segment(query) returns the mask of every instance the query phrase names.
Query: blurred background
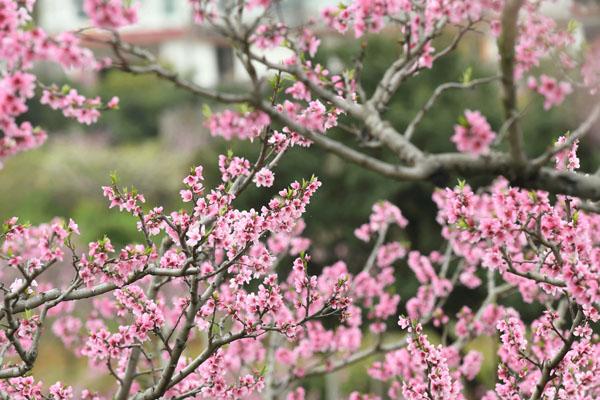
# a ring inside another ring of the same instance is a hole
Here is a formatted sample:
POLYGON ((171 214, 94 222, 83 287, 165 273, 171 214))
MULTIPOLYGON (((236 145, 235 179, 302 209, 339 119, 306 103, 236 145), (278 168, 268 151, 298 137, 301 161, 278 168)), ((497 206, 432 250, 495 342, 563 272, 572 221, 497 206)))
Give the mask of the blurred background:
MULTIPOLYGON (((230 142, 211 137, 203 124, 204 101, 151 76, 131 76, 114 70, 90 76, 76 73, 64 77, 49 67, 40 71, 47 81, 66 82, 75 81, 85 94, 120 98, 120 110, 104 113, 98 124, 86 127, 67 121, 58 113, 32 102, 28 119, 48 129, 50 140, 41 148, 7 160, 0 174, 0 220, 15 216, 35 224, 48 221, 54 217, 72 218, 80 225, 82 246, 107 234, 116 245, 141 241, 133 218, 109 209, 99 187, 109 182, 109 173, 116 171, 123 185, 133 185, 146 195, 148 207, 164 205, 167 210, 180 208, 179 192, 181 181, 191 166, 203 164, 209 187, 218 180, 217 156, 231 149, 238 155, 253 159, 258 149, 250 143, 230 142)), ((425 253, 443 248, 431 195, 434 185, 430 183, 406 183, 391 181, 342 161, 314 147, 309 150, 293 150, 283 159, 276 171, 276 185, 270 190, 249 189, 239 200, 239 207, 256 207, 266 203, 272 194, 291 181, 317 175, 323 183, 306 216, 306 236, 314 241, 311 250, 316 270, 343 257, 353 270, 360 269, 370 248, 352 236, 353 230, 367 219, 373 202, 386 198, 400 207, 410 223, 400 238, 425 253)), ((124 40, 148 47, 167 65, 200 85, 242 92, 248 82, 227 43, 192 24, 187 0, 143 0, 138 24, 123 31, 124 40)), ((389 106, 386 118, 399 129, 404 128, 440 83, 460 80, 467 70, 475 78, 497 74, 495 42, 474 32, 454 52, 404 85, 389 106)), ((430 152, 454 151, 450 140, 455 122, 465 109, 479 109, 497 132, 502 122, 502 109, 497 85, 488 85, 472 91, 448 92, 440 98, 415 135, 415 143, 430 152)), ((590 107, 589 99, 579 93, 569 97, 562 107, 543 112, 542 98, 523 90, 519 102, 528 107, 523 122, 528 154, 539 154, 559 136, 578 125, 590 107)), ((39 24, 53 33, 88 25, 80 0, 38 0, 36 14, 39 24)), ((580 20, 578 36, 591 43, 600 37, 600 6, 598 1, 557 1, 546 10, 565 25, 574 17, 580 20)), ((363 79, 367 91, 371 92, 386 68, 401 50, 392 32, 365 39, 368 44, 363 79)), ((360 53, 360 42, 325 33, 317 59, 336 73, 360 53)), ((35 372, 38 376, 56 379, 67 371, 75 378, 81 371, 55 344, 42 349, 48 354, 35 372)), ((327 1, 288 0, 283 2, 279 11, 288 24, 296 24, 312 15, 327 1)), ((583 169, 592 173, 599 162, 600 126, 595 126, 579 148, 583 169)), ((337 385, 333 393, 330 380, 316 379, 308 383, 314 398, 336 398, 336 393, 346 393, 350 388, 337 385)), ((364 365, 345 371, 346 377, 330 378, 342 382, 353 376, 351 390, 369 390, 377 386, 364 374, 364 365)), ((399 283, 397 289, 404 302, 414 295, 417 285, 406 266, 398 266, 399 283)), ((462 304, 477 304, 483 294, 466 290, 457 292, 448 303, 448 312, 457 311, 462 304)), ((489 361, 473 387, 493 387, 495 372, 489 361)), ((533 316, 538 310, 508 298, 526 316, 533 316)), ((495 350, 483 339, 476 347, 490 355, 495 350)), ((452 37, 439 38, 438 49, 452 37)), ((540 68, 553 72, 553 62, 540 68)), ((445 184, 453 186, 457 177, 451 177, 445 184)), ((342 138, 342 134, 334 131, 328 134, 342 138)), ((216 111, 221 105, 207 104, 216 111)), ((483 186, 485 180, 471 183, 483 186)), ((373 154, 387 158, 374 149, 373 154)))

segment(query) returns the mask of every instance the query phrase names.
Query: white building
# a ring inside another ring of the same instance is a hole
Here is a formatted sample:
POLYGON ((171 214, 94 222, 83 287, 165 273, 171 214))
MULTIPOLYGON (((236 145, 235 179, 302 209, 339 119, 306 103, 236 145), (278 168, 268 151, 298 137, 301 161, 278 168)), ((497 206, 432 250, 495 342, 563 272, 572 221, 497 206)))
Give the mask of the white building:
MULTIPOLYGON (((139 22, 133 27, 125 29, 133 31, 153 31, 179 29, 179 30, 187 28, 190 24, 190 7, 187 0, 141 0, 141 11, 139 15, 139 22)), ((84 0, 38 0, 38 15, 40 24, 50 32, 58 32, 66 30, 77 29, 83 26, 89 25, 87 17, 83 9, 84 0)))
MULTIPOLYGON (((125 41, 148 47, 161 59, 179 72, 189 77, 197 84, 208 87, 214 86, 222 82, 243 81, 247 79, 243 66, 235 58, 231 49, 226 42, 203 31, 193 24, 191 9, 188 0, 138 0, 140 4, 139 21, 135 25, 122 28, 122 34, 125 41)), ((38 0, 38 8, 37 12, 39 24, 50 33, 54 33, 82 28, 91 25, 83 9, 83 0, 38 0)), ((282 3, 280 11, 289 24, 298 23, 330 1, 308 0, 287 0, 282 3)), ((282 49, 269 52, 268 57, 275 59, 286 57, 289 53, 282 49)))

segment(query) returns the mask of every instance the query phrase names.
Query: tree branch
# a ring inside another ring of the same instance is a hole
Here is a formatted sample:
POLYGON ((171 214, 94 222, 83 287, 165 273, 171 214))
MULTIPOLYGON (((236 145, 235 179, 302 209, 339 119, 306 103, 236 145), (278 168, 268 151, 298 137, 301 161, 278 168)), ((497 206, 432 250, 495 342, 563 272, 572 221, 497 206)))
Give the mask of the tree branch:
POLYGON ((569 336, 555 356, 548 362, 543 364, 542 374, 538 381, 532 394, 529 400, 539 400, 543 393, 546 385, 551 379, 552 372, 560 363, 562 361, 574 342, 576 337, 574 333, 575 329, 580 325, 584 318, 583 312, 579 309, 573 322, 569 332, 569 336))
MULTIPOLYGON (((514 79, 515 69, 515 46, 518 33, 518 15, 524 0, 506 0, 504 7, 501 20, 502 28, 502 35, 499 40, 500 62, 502 76, 503 96, 503 102, 505 117, 507 121, 513 119, 518 113, 517 108, 516 91, 516 87, 514 79)), ((523 135, 518 121, 515 118, 508 128, 508 138, 511 155, 515 164, 521 165, 525 163, 526 157, 523 147, 523 135)))

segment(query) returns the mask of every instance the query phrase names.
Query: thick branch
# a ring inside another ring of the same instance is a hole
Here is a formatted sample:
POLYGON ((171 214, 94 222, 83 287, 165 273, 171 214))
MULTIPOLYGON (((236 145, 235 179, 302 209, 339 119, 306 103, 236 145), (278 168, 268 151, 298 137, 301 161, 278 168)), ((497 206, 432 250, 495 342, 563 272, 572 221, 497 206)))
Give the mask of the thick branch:
POLYGON ((503 87, 503 103, 506 121, 512 120, 508 130, 508 138, 511 156, 516 164, 524 164, 526 158, 523 146, 523 136, 518 121, 514 116, 518 113, 517 111, 516 88, 514 79, 515 71, 515 45, 518 33, 517 25, 519 12, 524 0, 507 0, 505 3, 502 18, 502 35, 499 40, 499 48, 501 60, 502 83, 503 87))
MULTIPOLYGON (((61 298, 62 301, 70 301, 83 299, 97 296, 117 289, 120 287, 113 283, 102 283, 90 288, 85 288, 74 290, 66 295, 57 288, 53 289, 31 297, 25 300, 20 300, 12 307, 12 311, 16 313, 24 312, 26 310, 32 310, 48 302, 61 298)), ((126 281, 125 286, 137 281, 147 275, 152 269, 148 269, 134 274, 126 281)), ((0 319, 4 317, 5 313, 5 309, 0 309, 0 319)))

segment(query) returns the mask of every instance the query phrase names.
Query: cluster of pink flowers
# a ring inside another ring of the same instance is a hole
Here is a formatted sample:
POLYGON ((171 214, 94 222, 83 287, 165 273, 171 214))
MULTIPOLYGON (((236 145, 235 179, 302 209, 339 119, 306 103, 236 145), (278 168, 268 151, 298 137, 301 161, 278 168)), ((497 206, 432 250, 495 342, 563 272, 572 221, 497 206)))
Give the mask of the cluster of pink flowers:
POLYGON ((115 250, 108 238, 105 238, 99 241, 90 243, 87 255, 83 254, 78 266, 81 270, 80 277, 88 287, 92 287, 99 282, 111 282, 119 286, 125 285, 131 273, 140 271, 146 266, 148 262, 156 258, 156 254, 152 248, 147 249, 142 245, 130 245, 120 251, 118 257, 114 258, 109 257, 115 250))
POLYGON ((362 0, 354 2, 348 7, 341 7, 337 8, 331 7, 327 7, 323 12, 323 16, 328 24, 341 32, 345 32, 350 23, 348 20, 353 19, 354 32, 356 37, 360 37, 367 32, 379 32, 384 26, 384 16, 393 15, 399 13, 400 11, 407 12, 411 11, 412 5, 410 1, 394 0, 362 0))
POLYGON ((236 112, 230 110, 226 110, 222 112, 213 114, 206 122, 206 125, 209 129, 212 136, 220 136, 227 140, 235 138, 244 140, 249 139, 251 140, 261 135, 265 129, 270 123, 270 118, 264 113, 260 111, 254 111, 242 113, 236 112))
POLYGON ((3 240, 0 250, 6 257, 5 259, 8 265, 15 268, 21 264, 26 272, 33 274, 40 272, 45 264, 62 261, 64 257, 64 245, 76 228, 73 222, 66 227, 62 221, 56 220, 49 224, 44 224, 37 226, 30 226, 23 224, 19 224, 17 218, 12 218, 4 222, 3 240))
POLYGON ((225 182, 229 182, 241 176, 246 176, 250 174, 250 170, 251 166, 250 162, 246 159, 241 157, 230 155, 219 155, 219 169, 221 173, 221 179, 225 182))
POLYGON ((408 264, 415 275, 420 284, 417 294, 407 302, 406 307, 409 317, 413 320, 425 319, 432 315, 434 319, 434 325, 439 326, 448 322, 448 317, 444 315, 441 309, 436 306, 436 301, 441 298, 445 298, 449 295, 453 288, 453 284, 446 277, 440 276, 435 270, 431 260, 435 260, 439 265, 449 260, 445 260, 439 254, 434 253, 428 257, 422 255, 416 251, 409 252, 408 264))
POLYGON ((341 110, 334 109, 332 112, 328 112, 325 106, 318 100, 310 101, 307 108, 298 113, 297 119, 300 124, 310 130, 320 132, 324 132, 337 125, 337 117, 341 112, 341 110))
POLYGON ((257 187, 270 187, 273 185, 274 179, 274 173, 270 170, 266 168, 261 168, 256 174, 254 178, 254 182, 255 182, 257 187))
MULTIPOLYGON (((158 208, 144 214, 131 192, 120 191, 115 185, 103 189, 112 204, 141 217, 146 222, 139 227, 149 234, 151 229, 165 230, 180 249, 171 248, 158 260, 153 248, 129 246, 113 258, 114 249, 108 239, 91 243, 89 253, 80 257, 79 272, 87 287, 94 288, 113 283, 122 288, 114 292, 115 301, 108 298, 94 304, 99 314, 86 322, 87 338, 81 342, 78 337, 83 327, 79 319, 65 314, 54 323, 53 331, 62 336, 66 344, 76 348, 78 354, 88 357, 99 369, 115 365, 115 373, 122 375, 133 349, 153 339, 158 331, 176 327, 190 301, 184 296, 171 299, 150 300, 143 289, 150 282, 144 279, 137 284, 122 286, 136 274, 147 272, 154 263, 173 271, 184 271, 189 265, 184 254, 188 251, 181 239, 210 215, 215 218, 210 229, 204 229, 200 239, 208 249, 215 249, 216 264, 203 262, 198 273, 202 276, 217 277, 220 263, 232 260, 227 270, 232 279, 217 285, 215 292, 199 310, 193 322, 198 329, 191 332, 192 337, 212 326, 215 316, 233 322, 232 332, 244 332, 248 335, 258 335, 268 329, 282 332, 288 345, 278 348, 275 358, 286 369, 303 359, 305 363, 321 354, 348 354, 358 349, 362 340, 360 308, 352 304, 348 294, 353 291, 357 300, 367 308, 372 331, 382 333, 386 328, 386 321, 396 313, 400 297, 385 292, 394 282, 392 264, 407 253, 397 242, 386 243, 378 256, 377 269, 365 271, 354 281, 345 264, 340 262, 325 268, 320 276, 308 274, 310 257, 303 253, 309 243, 298 236, 304 227, 299 219, 313 194, 320 184, 316 179, 294 183, 282 191, 259 213, 229 209, 231 200, 221 203, 223 186, 204 196, 202 167, 196 167, 184 180, 196 204, 194 216, 181 212, 165 216, 158 208), (294 261, 292 271, 284 282, 278 282, 277 275, 273 274, 275 253, 302 254, 294 261), (340 313, 346 325, 328 329, 318 318, 340 313), (266 246, 258 241, 266 229, 274 233, 266 246), (115 319, 121 321, 116 331, 109 329, 104 319, 115 319), (219 204, 217 213, 206 213, 213 202, 219 204), (250 246, 245 254, 237 258, 245 243, 250 246), (258 281, 258 288, 252 289, 252 281, 258 281), (131 199, 131 206, 124 205, 131 199)), ((264 378, 251 373, 254 367, 264 362, 266 341, 234 342, 214 354, 192 374, 169 390, 168 396, 180 395, 196 388, 206 388, 201 392, 210 397, 248 396, 264 387, 264 378), (231 376, 233 369, 224 367, 225 363, 248 364, 248 374, 241 368, 238 375, 231 376)), ((398 208, 388 203, 378 203, 368 225, 378 232, 385 225, 406 226, 406 221, 398 208)), ((56 384, 49 392, 57 396, 72 396, 72 389, 56 384)), ((22 341, 36 333, 37 325, 32 320, 31 330, 23 325, 22 341)), ((68 233, 79 229, 72 221, 68 227, 57 234, 65 240, 68 233)), ((183 276, 170 284, 176 289, 186 284, 183 276)), ((295 376, 301 376, 308 371, 300 367, 292 369, 295 376)), ((16 235, 21 229, 11 221, 11 234, 16 235)), ((187 362, 182 359, 178 370, 184 369, 187 362)), ((73 309, 62 308, 63 312, 72 313, 73 309)))
POLYGON ((505 180, 498 180, 491 188, 491 193, 474 194, 468 186, 460 186, 453 190, 438 191, 434 197, 440 209, 438 219, 445 227, 443 232, 453 245, 455 252, 465 258, 468 263, 476 264, 481 262, 485 267, 499 270, 505 280, 516 285, 525 301, 543 300, 560 296, 565 288, 585 310, 588 317, 595 320, 599 317, 593 305, 600 300, 600 293, 596 284, 599 272, 594 261, 599 256, 594 244, 598 239, 595 228, 600 222, 596 214, 584 214, 576 209, 576 200, 560 197, 556 205, 551 202, 547 193, 530 191, 509 187, 505 180), (531 243, 540 243, 541 247, 531 249, 531 243), (528 277, 541 275, 540 282, 528 277))
POLYGON ((110 201, 110 208, 119 207, 120 211, 126 210, 126 211, 135 215, 141 214, 141 206, 145 201, 145 197, 134 189, 128 190, 124 187, 122 192, 116 185, 111 186, 102 186, 103 195, 110 201))
POLYGON ((341 5, 337 7, 326 7, 322 13, 327 25, 343 33, 352 25, 356 37, 360 37, 368 32, 379 32, 386 26, 385 17, 394 18, 398 20, 407 20, 406 26, 415 34, 415 43, 424 36, 430 35, 436 28, 436 23, 443 18, 448 18, 452 23, 457 24, 465 22, 481 20, 485 10, 491 12, 494 17, 498 18, 498 13, 501 9, 502 2, 496 0, 460 1, 441 2, 432 0, 424 2, 417 7, 411 0, 357 0, 348 5, 341 5))
POLYGON ((48 36, 45 31, 38 27, 30 29, 26 26, 32 19, 31 14, 35 1, 20 2, 13 0, 1 0, 0 5, 0 29, 4 38, 0 44, 0 55, 5 62, 8 70, 29 70, 36 61, 49 61, 54 62, 64 67, 81 67, 94 68, 98 66, 91 51, 80 46, 80 42, 75 35, 66 32, 53 37, 48 36))
MULTIPOLYGON (((46 135, 43 129, 34 126, 21 118, 28 110, 27 102, 35 97, 35 88, 40 85, 35 75, 28 73, 37 62, 52 62, 65 69, 74 68, 97 69, 103 67, 102 63, 97 62, 90 50, 81 46, 80 41, 74 34, 66 32, 52 37, 39 27, 31 28, 34 0, 24 2, 13 0, 0 0, 0 30, 2 37, 0 44, 0 57, 3 61, 4 68, 0 85, 0 160, 19 152, 37 147, 45 141, 46 135)), ((96 121, 103 107, 99 99, 85 99, 74 90, 63 93, 59 90, 53 87, 44 90, 41 101, 55 109, 61 109, 66 117, 76 118, 79 122, 89 124, 96 121)), ((116 108, 116 102, 114 98, 105 108, 116 108)))
MULTIPOLYGON (((302 400, 308 395, 300 380, 339 369, 385 352, 367 371, 372 378, 385 382, 389 399, 466 399, 466 382, 477 379, 484 355, 468 348, 474 337, 489 336, 499 340, 497 385, 481 398, 487 400, 529 398, 588 399, 599 398, 600 345, 591 325, 600 321, 600 215, 585 212, 580 199, 511 187, 503 178, 476 192, 464 183, 434 193, 447 251, 418 252, 401 239, 408 222, 399 208, 387 200, 374 204, 368 221, 355 230, 356 238, 373 246, 369 255, 357 265, 338 260, 324 267, 312 262, 311 241, 303 236, 305 211, 322 183, 315 177, 290 183, 262 205, 240 209, 235 199, 253 181, 258 189, 274 187, 277 159, 290 147, 311 145, 305 134, 327 134, 347 112, 350 118, 360 114, 362 95, 353 70, 337 74, 312 60, 321 45, 311 23, 294 30, 270 17, 271 0, 243 0, 225 8, 217 0, 190 0, 196 22, 219 26, 218 16, 248 21, 247 44, 263 50, 286 46, 297 53, 283 62, 273 85, 272 109, 249 109, 246 105, 210 115, 205 123, 212 135, 230 139, 259 139, 263 147, 256 163, 231 152, 218 156, 220 182, 207 189, 202 166, 194 167, 182 181, 181 208, 170 212, 159 206, 147 207, 145 197, 133 188, 119 188, 116 178, 102 190, 110 206, 135 216, 141 242, 118 247, 107 237, 89 243, 83 252, 76 247, 77 223, 57 220, 38 226, 21 225, 15 217, 5 221, 0 232, 0 320, 0 396, 19 400, 66 399, 102 400, 106 397, 58 382, 50 386, 28 375, 35 364, 45 324, 76 357, 86 357, 94 370, 115 378, 118 399, 135 394, 143 398, 258 398, 264 390, 289 400, 302 400), (456 288, 483 290, 481 271, 487 274, 487 296, 477 309, 465 305, 457 313, 444 306, 456 288), (546 310, 529 324, 513 309, 502 305, 502 294, 517 291, 524 302, 543 304, 546 310), (406 299, 396 293, 397 275, 405 270, 414 275, 419 287, 406 299), (406 315, 397 320, 404 333, 385 336, 403 303, 406 315), (271 112, 281 114, 282 127, 271 127, 271 112), (92 311, 84 315, 77 305, 87 302, 92 311), (236 9, 238 17, 219 14, 236 9)), ((102 110, 118 108, 118 99, 85 98, 74 88, 42 85, 30 71, 38 61, 51 61, 64 68, 102 67, 72 33, 50 37, 30 24, 34 1, 0 0, 0 56, 4 60, 0 88, 0 158, 40 145, 46 134, 22 119, 39 86, 42 103, 85 125, 96 122, 102 110)), ((478 22, 489 23, 494 35, 499 35, 502 0, 452 1, 358 0, 323 11, 326 24, 342 33, 352 28, 356 37, 383 30, 387 23, 399 26, 406 63, 398 80, 432 66, 438 55, 432 43, 447 22, 464 28, 478 22)), ((525 1, 518 23, 516 79, 538 67, 543 58, 557 51, 564 68, 571 70, 578 64, 565 52, 574 37, 540 14, 538 1, 525 1)), ((477 156, 488 153, 496 135, 481 112, 467 110, 451 138, 459 151, 477 156)), ((122 0, 85 0, 84 7, 96 27, 115 29, 136 22, 139 3, 122 0)), ((571 84, 546 75, 530 78, 529 87, 545 97, 545 109, 561 104, 572 89, 571 84)), ((565 136, 558 138, 553 156, 558 170, 578 170, 577 141, 565 136)), ((598 85, 596 48, 590 49, 581 71, 584 85, 594 92, 598 85)), ((353 391, 349 400, 374 400, 380 397, 353 391)), ((253 62, 253 48, 245 52, 249 66, 253 62)))
POLYGON ((424 333, 421 324, 414 324, 406 318, 400 317, 399 325, 403 329, 407 329, 409 334, 407 348, 387 354, 383 362, 375 362, 369 370, 369 374, 376 379, 385 381, 392 380, 387 396, 393 399, 403 398, 412 400, 421 399, 464 399, 462 392, 461 375, 470 376, 476 375, 479 369, 481 360, 476 353, 468 353, 461 366, 461 358, 457 351, 451 347, 437 346, 432 345, 424 333))
POLYGON ((56 337, 60 338, 63 343, 66 347, 70 347, 75 345, 79 340, 81 334, 81 330, 83 325, 80 319, 67 314, 66 316, 60 317, 56 319, 52 326, 52 330, 56 337))
POLYGON ((109 109, 114 109, 118 107, 118 98, 111 99, 106 105, 103 105, 101 99, 97 97, 89 99, 78 93, 77 90, 66 87, 59 91, 55 86, 49 89, 44 89, 41 97, 40 102, 47 105, 54 110, 61 110, 64 116, 68 118, 72 118, 83 124, 90 125, 96 122, 100 116, 100 110, 104 108, 109 109))
MULTIPOLYGON (((297 103, 287 100, 282 104, 276 104, 276 111, 289 115, 288 116, 293 120, 305 128, 312 131, 323 133, 337 125, 338 116, 343 112, 336 108, 330 110, 319 100, 310 101, 305 108, 301 103, 297 103)), ((292 92, 293 96, 298 93, 292 92)))
POLYGON ((164 317, 161 310, 158 307, 155 302, 147 298, 143 290, 137 286, 131 286, 131 287, 120 289, 114 292, 119 308, 117 314, 122 316, 132 312, 135 318, 134 326, 137 337, 142 341, 146 341, 148 332, 161 327, 164 323, 164 317))
POLYGON ((383 228, 390 224, 394 224, 402 228, 406 227, 408 222, 398 207, 387 201, 374 204, 372 209, 372 213, 370 217, 369 222, 362 225, 354 231, 355 236, 367 243, 373 235, 378 233, 383 228))
MULTIPOLYGON (((204 193, 204 187, 203 183, 204 178, 203 173, 203 166, 198 166, 193 169, 191 174, 185 177, 183 181, 187 188, 180 191, 180 196, 184 202, 190 202, 196 199, 204 193)), ((225 168, 221 165, 220 163, 221 168, 225 168)))
MULTIPOLYGON (((574 171, 580 168, 580 162, 578 157, 577 152, 579 145, 579 140, 575 140, 570 146, 570 147, 558 152, 554 157, 555 158, 556 168, 559 170, 565 170, 574 171)), ((555 147, 562 148, 568 145, 569 136, 560 136, 555 143, 555 147)))
MULTIPOLYGON (((207 119, 205 124, 213 136, 220 136, 227 140, 235 138, 252 140, 262 135, 266 136, 269 144, 274 146, 276 152, 282 152, 291 146, 299 145, 307 148, 312 142, 291 128, 285 125, 281 130, 270 130, 271 119, 266 113, 258 110, 248 111, 238 111, 226 110, 222 112, 211 114, 207 119)), ((324 103, 320 100, 312 100, 311 89, 303 82, 297 81, 284 90, 291 98, 274 104, 274 109, 279 113, 284 114, 303 129, 324 133, 337 125, 339 117, 344 112, 328 102, 324 103)), ((345 75, 332 75, 328 69, 319 64, 313 66, 311 60, 301 63, 298 57, 294 57, 287 62, 304 70, 311 84, 324 88, 329 87, 335 90, 339 96, 349 98, 356 102, 356 84, 353 78, 345 75)), ((304 51, 312 55, 316 52, 319 42, 310 30, 304 29, 300 37, 300 51, 304 51)), ((253 39, 268 47, 267 43, 262 41, 268 39, 257 36, 253 39)), ((266 25, 261 31, 267 29, 266 25)), ((274 41, 279 42, 279 38, 274 41)))
POLYGON ((567 31, 558 28, 556 22, 553 18, 544 15, 538 10, 542 2, 527 1, 524 7, 523 17, 519 22, 518 28, 519 32, 517 43, 515 49, 515 56, 517 62, 515 72, 516 76, 520 78, 528 71, 535 67, 539 66, 541 60, 552 52, 556 52, 574 43, 574 36, 567 31))
POLYGON ((4 134, 0 139, 0 159, 18 152, 36 147, 44 141, 46 136, 45 132, 39 129, 34 129, 30 123, 26 122, 19 124, 15 121, 16 118, 27 111, 26 101, 34 96, 36 77, 31 74, 17 71, 12 74, 5 75, 0 81, 0 128, 4 134))
MULTIPOLYGON (((210 327, 216 313, 234 321, 234 331, 243 331, 249 334, 258 334, 265 328, 281 330, 291 340, 300 340, 304 335, 298 325, 305 319, 327 312, 342 312, 349 304, 344 294, 348 289, 347 280, 339 281, 342 275, 338 272, 326 273, 321 277, 306 275, 306 267, 309 257, 303 255, 302 267, 290 275, 286 283, 278 283, 276 275, 270 273, 274 259, 262 244, 256 243, 227 270, 232 274, 229 284, 220 285, 218 294, 209 299, 196 315, 195 323, 200 330, 210 327), (255 279, 261 279, 257 291, 248 291, 247 286, 255 279), (288 287, 296 289, 289 292, 288 287)), ((211 230, 205 229, 200 239, 210 248, 222 249, 228 259, 235 260, 237 254, 244 243, 255 243, 266 228, 279 236, 291 230, 296 225, 310 198, 320 184, 315 179, 301 183, 295 182, 289 188, 279 192, 279 197, 274 199, 258 214, 252 211, 248 212, 233 209, 223 212, 223 207, 219 207, 220 213, 211 230)), ((237 384, 227 382, 226 369, 221 367, 209 373, 202 368, 170 393, 185 393, 185 389, 196 385, 191 381, 214 382, 206 390, 207 396, 226 397, 230 392, 248 394, 261 388, 262 380, 251 375, 241 376, 237 384)), ((110 354, 110 347, 105 347, 113 341, 121 345, 126 336, 122 330, 116 334, 111 334, 102 328, 88 340, 86 353, 104 361, 110 354)), ((143 293, 137 288, 134 295, 128 292, 126 298, 117 293, 117 298, 126 308, 121 309, 139 314, 136 320, 148 312, 143 293)), ((162 228, 171 227, 170 233, 174 241, 180 241, 180 229, 198 229, 198 223, 172 214, 170 224, 163 224, 162 228)), ((220 366, 223 358, 239 357, 239 347, 233 345, 207 360, 207 366, 215 364, 220 366)), ((171 250, 162 257, 160 264, 172 268, 184 268, 185 261, 171 250)), ((172 312, 163 311, 167 323, 174 323, 186 305, 183 297, 172 312)), ((207 276, 214 275, 216 267, 204 262, 201 273, 207 276)), ((196 203, 219 201, 214 192, 204 198, 197 198, 196 203)), ((197 184, 198 171, 184 179, 186 184, 197 184)), ((202 219, 206 216, 196 212, 194 218, 202 219)), ((250 351, 249 343, 245 343, 246 351, 250 351)), ((264 355, 254 361, 260 363, 264 356, 264 355)), ((259 341, 251 347, 262 346, 259 341)))
POLYGON ((270 49, 275 48, 281 46, 284 42, 287 29, 282 23, 278 23, 272 26, 270 25, 263 24, 257 27, 252 37, 250 41, 260 49, 270 49))
POLYGON ((131 4, 131 1, 123 0, 85 0, 83 5, 85 13, 89 16, 94 25, 98 27, 115 29, 126 25, 130 25, 136 23, 138 18, 138 10, 140 3, 136 1, 131 4))
POLYGON ((0 382, 0 387, 8 394, 18 400, 35 399, 42 399, 42 382, 36 382, 33 377, 19 377, 0 382))
POLYGON ((204 23, 206 19, 211 19, 216 18, 215 0, 188 0, 192 8, 193 16, 195 23, 200 24, 204 23))
POLYGON ((73 393, 73 388, 70 386, 65 386, 59 382, 49 387, 49 393, 53 400, 66 400, 74 398, 73 393))
POLYGON ((275 255, 280 255, 288 253, 292 256, 296 256, 305 251, 309 248, 311 243, 310 239, 301 236, 306 226, 303 220, 301 218, 292 229, 291 231, 278 233, 270 236, 267 240, 267 246, 270 252, 275 255))
POLYGON ((596 42, 592 47, 588 49, 585 60, 581 68, 581 72, 584 84, 589 90, 592 95, 597 94, 600 89, 600 44, 596 42))
POLYGON ((310 147, 313 143, 308 139, 294 131, 290 130, 288 127, 284 127, 281 131, 273 131, 273 132, 268 141, 270 145, 274 146, 274 150, 279 153, 283 152, 290 147, 298 146, 303 147, 310 147))
POLYGON ((496 384, 495 393, 489 393, 485 399, 520 398, 530 396, 533 391, 538 390, 535 385, 540 376, 539 366, 548 364, 561 352, 566 340, 575 340, 574 344, 567 352, 556 367, 555 372, 562 383, 556 386, 549 385, 541 392, 545 398, 551 396, 561 399, 566 399, 584 395, 593 398, 600 395, 592 383, 592 376, 599 370, 596 362, 591 360, 599 350, 597 343, 592 343, 592 331, 588 324, 583 324, 571 332, 567 332, 560 327, 561 323, 556 312, 546 312, 532 323, 531 341, 527 340, 525 326, 519 318, 513 317, 498 321, 498 328, 501 340, 501 346, 498 352, 502 362, 498 369, 499 382, 496 384))
MULTIPOLYGON (((328 26, 342 33, 353 27, 356 38, 368 32, 378 32, 387 25, 386 17, 390 19, 389 23, 402 21, 401 28, 410 40, 408 44, 411 52, 419 54, 417 68, 432 68, 434 50, 429 40, 437 29, 436 24, 443 19, 457 25, 487 20, 494 35, 500 36, 500 17, 504 2, 500 0, 456 1, 445 2, 427 1, 418 7, 408 0, 362 0, 352 2, 348 5, 330 6, 324 9, 322 15, 328 26)), ((535 1, 526 1, 518 21, 519 32, 515 48, 516 60, 515 76, 520 79, 529 71, 539 66, 542 60, 552 54, 558 55, 567 69, 573 69, 577 64, 565 50, 575 43, 574 31, 560 28, 554 19, 539 12, 543 2, 535 1)), ((581 72, 583 82, 594 94, 597 88, 597 46, 589 51, 585 61, 582 65, 581 72)), ((539 90, 546 99, 546 109, 559 104, 572 90, 570 84, 563 82, 557 83, 554 79, 555 87, 539 90)), ((542 76, 541 88, 550 83, 549 78, 542 76)))
POLYGON ((454 128, 454 135, 450 138, 460 152, 469 153, 476 155, 488 153, 490 144, 492 143, 496 136, 486 118, 478 111, 466 110, 463 119, 454 128))
POLYGON ((539 77, 539 84, 535 77, 530 77, 528 81, 528 87, 531 89, 536 91, 545 98, 544 109, 548 110, 553 107, 561 104, 564 100, 573 90, 571 84, 567 82, 559 82, 555 79, 544 74, 539 77))
POLYGON ((317 38, 313 31, 307 28, 301 29, 301 34, 298 41, 298 50, 313 57, 315 56, 321 43, 321 40, 317 38))

